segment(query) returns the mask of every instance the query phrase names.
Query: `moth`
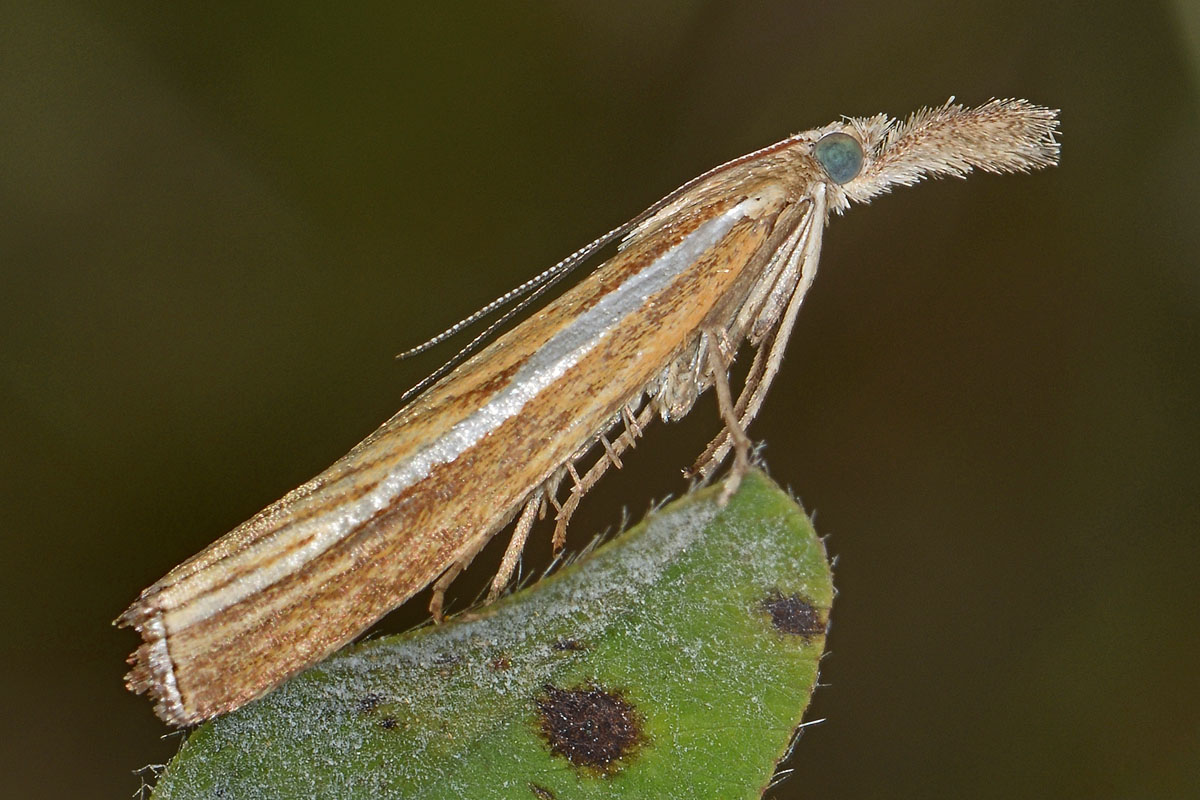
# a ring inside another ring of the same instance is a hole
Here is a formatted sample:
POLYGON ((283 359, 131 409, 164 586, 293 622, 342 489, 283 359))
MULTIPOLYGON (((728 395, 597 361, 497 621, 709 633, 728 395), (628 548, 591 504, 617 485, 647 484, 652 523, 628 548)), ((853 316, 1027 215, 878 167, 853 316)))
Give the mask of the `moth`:
POLYGON ((235 709, 342 646, 416 592, 434 582, 433 616, 440 620, 445 588, 493 536, 517 520, 491 594, 505 588, 535 519, 551 510, 556 518, 553 547, 562 548, 567 523, 587 490, 621 459, 655 417, 668 422, 686 416, 701 393, 715 386, 723 425, 692 469, 707 478, 735 451, 728 492, 746 467, 749 442, 744 431, 758 413, 780 366, 796 316, 816 274, 823 232, 831 214, 926 177, 1029 171, 1058 163, 1057 111, 1010 98, 967 109, 952 100, 899 121, 883 115, 846 119, 790 137, 710 170, 427 344, 432 344, 509 305, 492 331, 605 246, 617 242, 615 253, 570 289, 484 346, 484 335, 423 384, 412 401, 327 470, 270 505, 150 586, 116 622, 139 631, 144 642, 129 659, 128 689, 152 696, 158 716, 172 725, 187 726, 235 709), (736 398, 728 382, 728 366, 743 347, 755 354, 736 398))

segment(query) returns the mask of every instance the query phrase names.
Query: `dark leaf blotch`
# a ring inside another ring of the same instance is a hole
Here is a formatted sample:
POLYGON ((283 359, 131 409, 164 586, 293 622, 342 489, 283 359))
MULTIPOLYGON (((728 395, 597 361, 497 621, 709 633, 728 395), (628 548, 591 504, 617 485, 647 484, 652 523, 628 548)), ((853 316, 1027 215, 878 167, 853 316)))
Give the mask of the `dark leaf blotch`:
POLYGON ((360 697, 357 703, 357 711, 364 714, 372 712, 381 704, 383 700, 382 696, 374 692, 369 692, 360 697))
POLYGON ((615 773, 619 762, 628 760, 643 740, 642 725, 635 708, 618 693, 587 686, 573 689, 562 689, 547 684, 543 695, 536 700, 541 732, 553 754, 564 756, 573 766, 607 774, 615 773))
POLYGON ((775 590, 763 602, 763 607, 770 616, 772 624, 779 631, 787 634, 800 636, 806 639, 826 634, 826 622, 820 609, 816 608, 810 601, 798 594, 785 595, 775 590))

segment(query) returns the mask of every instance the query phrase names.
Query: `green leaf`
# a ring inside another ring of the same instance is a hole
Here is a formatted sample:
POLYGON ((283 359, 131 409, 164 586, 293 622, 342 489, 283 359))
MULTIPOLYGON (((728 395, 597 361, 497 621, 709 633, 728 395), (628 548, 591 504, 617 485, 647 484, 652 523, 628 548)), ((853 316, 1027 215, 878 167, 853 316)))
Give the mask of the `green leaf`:
POLYGON ((736 798, 761 796, 792 737, 814 688, 833 591, 824 549, 799 505, 762 474, 753 471, 724 508, 717 503, 721 486, 704 489, 671 504, 569 568, 510 597, 447 623, 350 647, 250 705, 199 728, 184 744, 156 788, 154 798, 497 798, 736 798))

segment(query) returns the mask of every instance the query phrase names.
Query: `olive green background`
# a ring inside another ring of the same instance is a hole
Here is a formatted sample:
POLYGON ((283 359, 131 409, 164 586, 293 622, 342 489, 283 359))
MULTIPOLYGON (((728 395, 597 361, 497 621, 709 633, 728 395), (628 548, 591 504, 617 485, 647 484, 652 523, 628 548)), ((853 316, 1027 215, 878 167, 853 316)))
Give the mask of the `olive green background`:
MULTIPOLYGON (((785 366, 753 434, 766 444, 771 473, 801 496, 838 559, 831 645, 811 717, 829 720, 805 731, 777 797, 1186 798, 1200 787, 1200 155, 1200 13, 1193 2, 371 3, 50 3, 6 3, 0 18, 0 529, 4 619, 0 764, 5 796, 127 797, 139 784, 131 769, 166 760, 176 746, 144 701, 122 691, 123 660, 136 636, 108 625, 145 584, 340 455, 395 410, 401 393, 450 351, 397 365, 391 356, 466 314, 718 162, 844 114, 905 113, 924 104, 1012 95, 1063 108, 1063 166, 1031 176, 981 176, 903 189, 834 221, 785 366)), ((684 485, 678 475, 718 425, 707 398, 682 426, 659 426, 585 504, 571 532, 574 545, 684 485)), ((484 562, 455 590, 462 603, 489 575, 484 562)), ((421 599, 386 623, 397 630, 421 618, 421 599)), ((544 562, 545 530, 529 553, 544 562)))

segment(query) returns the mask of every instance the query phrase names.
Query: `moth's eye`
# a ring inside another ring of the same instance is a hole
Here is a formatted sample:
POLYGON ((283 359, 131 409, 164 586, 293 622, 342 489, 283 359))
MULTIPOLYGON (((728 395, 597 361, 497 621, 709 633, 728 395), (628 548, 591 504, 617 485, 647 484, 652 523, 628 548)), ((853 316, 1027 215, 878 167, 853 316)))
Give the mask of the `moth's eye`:
POLYGON ((837 132, 825 135, 815 145, 814 154, 830 178, 839 185, 847 183, 858 175, 863 165, 864 157, 862 146, 854 137, 844 133, 837 132))

